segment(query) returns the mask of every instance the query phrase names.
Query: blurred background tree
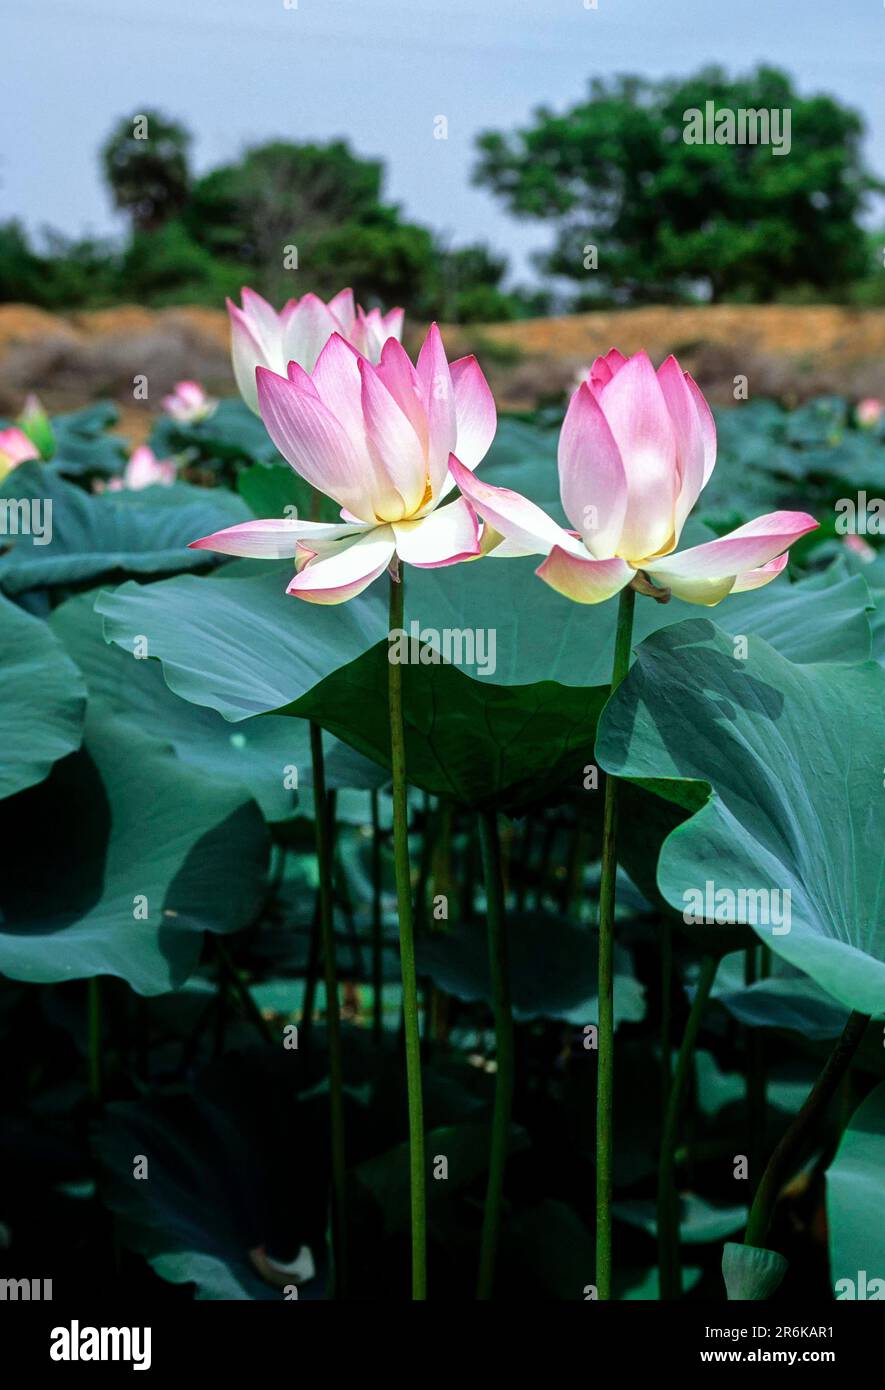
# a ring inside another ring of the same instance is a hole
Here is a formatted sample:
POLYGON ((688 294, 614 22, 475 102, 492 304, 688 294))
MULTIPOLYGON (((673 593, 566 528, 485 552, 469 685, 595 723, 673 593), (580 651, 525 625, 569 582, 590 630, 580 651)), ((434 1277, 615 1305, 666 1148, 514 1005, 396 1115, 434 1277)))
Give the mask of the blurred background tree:
POLYGON ((154 110, 148 109, 134 117, 123 118, 114 128, 101 150, 102 167, 116 208, 129 216, 134 231, 152 231, 160 227, 179 212, 187 200, 190 184, 189 161, 190 134, 181 124, 154 110))
POLYGON ((869 271, 869 249, 859 219, 869 193, 884 187, 864 167, 861 156, 862 118, 829 96, 800 97, 785 73, 762 66, 746 78, 731 80, 720 67, 710 67, 685 80, 652 81, 628 76, 591 82, 588 98, 560 114, 540 108, 529 125, 514 133, 488 132, 480 137, 475 181, 498 195, 515 215, 554 223, 553 251, 539 258, 541 270, 583 284, 576 303, 586 305, 605 294, 620 302, 669 302, 701 293, 715 301, 726 299, 767 301, 796 287, 836 297, 869 271), (790 153, 777 157, 767 145, 686 144, 684 113, 713 100, 717 108, 791 111, 790 153), (598 271, 585 270, 585 246, 598 246, 598 271))
POLYGON ((39 250, 16 220, 0 225, 0 301, 22 300, 53 309, 124 303, 217 305, 248 283, 276 304, 311 290, 326 298, 350 284, 364 306, 402 304, 414 318, 470 323, 529 317, 556 309, 695 300, 884 303, 880 240, 862 226, 868 195, 885 188, 863 165, 861 116, 828 96, 801 97, 785 73, 765 67, 736 80, 714 66, 685 79, 658 81, 626 76, 592 82, 586 99, 560 114, 542 108, 522 130, 481 135, 475 181, 501 198, 513 214, 553 226, 553 249, 536 257, 544 282, 527 290, 509 285, 507 258, 485 244, 458 246, 426 226, 411 221, 385 195, 383 162, 355 153, 347 142, 268 141, 197 177, 189 171, 190 134, 181 123, 153 109, 118 122, 101 148, 101 162, 114 205, 129 217, 128 237, 116 243, 44 232, 39 250), (767 145, 686 145, 684 112, 712 100, 719 109, 790 110, 791 152, 780 158, 767 145), (598 247, 598 270, 585 269, 586 246, 598 247))

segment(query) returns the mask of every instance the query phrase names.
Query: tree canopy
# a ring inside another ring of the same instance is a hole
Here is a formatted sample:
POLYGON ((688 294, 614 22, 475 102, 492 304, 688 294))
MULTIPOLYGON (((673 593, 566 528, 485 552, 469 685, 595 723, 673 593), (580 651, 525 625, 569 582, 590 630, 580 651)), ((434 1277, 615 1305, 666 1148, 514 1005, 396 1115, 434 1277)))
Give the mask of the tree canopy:
POLYGON ((768 300, 792 285, 834 291, 863 276, 868 268, 868 247, 858 220, 870 191, 883 187, 864 168, 861 152, 862 117, 827 95, 799 96, 787 74, 767 66, 733 80, 719 67, 709 67, 687 79, 653 81, 629 75, 591 82, 587 98, 561 113, 540 107, 529 124, 513 133, 487 132, 480 137, 475 181, 498 195, 515 215, 555 223, 553 251, 539 259, 546 271, 583 283, 587 299, 605 292, 625 301, 672 301, 703 285, 711 297, 768 300), (710 102, 718 109, 790 112, 791 148, 780 157, 766 144, 687 143, 685 114, 710 102), (598 270, 593 270, 588 246, 597 247, 598 270))

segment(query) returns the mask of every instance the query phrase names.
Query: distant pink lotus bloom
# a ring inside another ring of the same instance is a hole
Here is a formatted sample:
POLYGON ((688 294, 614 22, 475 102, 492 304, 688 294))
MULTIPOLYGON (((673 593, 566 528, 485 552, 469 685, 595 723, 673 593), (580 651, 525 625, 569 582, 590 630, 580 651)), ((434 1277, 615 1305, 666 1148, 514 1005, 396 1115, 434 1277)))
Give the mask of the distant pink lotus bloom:
POLYGON ((864 398, 857 405, 855 415, 857 424, 863 428, 873 428, 877 426, 882 416, 884 406, 882 401, 876 398, 864 398))
POLYGON ((866 541, 862 537, 855 534, 846 534, 843 538, 843 542, 847 549, 853 552, 863 563, 870 563, 876 559, 876 550, 866 541))
POLYGON ((19 428, 12 426, 0 433, 0 480, 7 476, 15 467, 24 462, 41 458, 39 450, 28 436, 19 428))
POLYGON ((209 397, 200 383, 190 380, 185 380, 177 383, 170 394, 162 398, 161 405, 164 411, 173 418, 182 423, 192 423, 210 417, 218 402, 209 397))
POLYGON ((383 315, 378 308, 366 312, 355 304, 351 289, 342 290, 327 304, 312 293, 288 301, 279 313, 253 290, 246 288, 241 291, 242 308, 227 300, 232 332, 232 362, 237 385, 243 400, 256 413, 260 413, 256 383, 256 367, 263 367, 284 377, 289 363, 294 361, 308 373, 312 372, 322 350, 332 335, 337 333, 372 363, 378 363, 385 343, 389 338, 401 339, 405 311, 398 307, 383 315))
POLYGON ((788 546, 818 523, 805 513, 781 511, 762 516, 713 541, 674 554, 685 521, 712 472, 717 452, 714 419, 699 388, 671 355, 656 372, 644 351, 628 359, 614 349, 594 363, 587 379, 572 397, 560 434, 558 461, 562 506, 574 530, 563 529, 535 504, 511 490, 482 483, 456 459, 450 469, 461 490, 492 529, 483 539, 483 549, 495 554, 538 554, 546 557, 536 573, 554 589, 577 602, 596 603, 609 598, 628 585, 665 600, 672 593, 689 602, 712 606, 728 595, 766 585, 786 567, 788 546))
POLYGON ((114 478, 107 485, 109 491, 130 490, 141 490, 153 485, 170 486, 175 482, 177 474, 176 464, 172 459, 158 460, 149 446, 139 446, 133 452, 126 465, 122 478, 114 478))
POLYGON ((449 365, 438 329, 431 326, 414 367, 396 339, 387 339, 377 366, 336 332, 321 352, 311 377, 293 361, 286 378, 260 366, 257 373, 261 416, 276 447, 300 476, 340 505, 342 521, 333 524, 278 518, 243 523, 193 542, 191 546, 239 556, 295 559, 296 573, 287 591, 314 603, 334 605, 360 593, 396 559, 425 568, 448 565, 479 554, 478 521, 472 507, 462 497, 444 506, 438 505, 455 487, 450 465, 468 474, 485 456, 496 430, 496 412, 490 389, 474 357, 465 357, 449 365))

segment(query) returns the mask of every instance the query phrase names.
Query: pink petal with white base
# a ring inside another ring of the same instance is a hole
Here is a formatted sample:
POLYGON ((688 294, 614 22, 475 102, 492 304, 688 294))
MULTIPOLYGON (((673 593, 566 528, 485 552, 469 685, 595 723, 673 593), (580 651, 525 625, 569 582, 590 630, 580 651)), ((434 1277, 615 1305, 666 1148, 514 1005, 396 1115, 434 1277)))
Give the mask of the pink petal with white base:
POLYGON ((635 571, 624 561, 618 558, 596 559, 588 555, 578 556, 555 546, 536 571, 537 576, 562 595, 578 603, 593 604, 607 600, 626 586, 633 578, 635 571))
POLYGON ((272 341, 265 342, 258 334, 257 325, 253 326, 241 309, 228 299, 226 303, 231 323, 231 342, 232 364, 237 387, 245 403, 254 413, 259 414, 255 369, 258 363, 271 363, 282 370, 281 352, 277 352, 272 341))
POLYGON ((762 566, 738 575, 731 590, 732 594, 745 592, 762 587, 778 576, 785 568, 789 560, 789 552, 785 553, 762 566))
POLYGON ((422 397, 422 389, 415 369, 402 345, 393 339, 388 339, 383 348, 380 361, 375 370, 376 375, 393 397, 412 425, 426 454, 428 446, 428 425, 422 397))
POLYGON ((427 483, 425 454, 414 428, 372 366, 364 359, 360 359, 359 367, 362 389, 362 407, 367 445, 377 472, 389 479, 391 492, 398 500, 398 507, 393 502, 385 509, 376 508, 377 514, 387 520, 398 520, 417 511, 424 498, 427 483))
POLYGON ((428 473, 433 497, 439 497, 446 478, 449 454, 454 451, 457 437, 457 424, 454 393, 451 373, 437 324, 432 324, 419 353, 416 370, 428 424, 428 473))
POLYGON ((489 385, 474 355, 459 359, 451 364, 451 378, 454 390, 456 425, 456 443, 452 451, 463 465, 471 470, 475 469, 487 453, 496 432, 497 418, 495 403, 489 385))
POLYGON ((338 322, 345 336, 349 337, 353 330, 357 315, 353 292, 351 288, 346 288, 333 297, 329 302, 328 309, 338 322))
POLYGON ((315 294, 309 293, 302 297, 286 323, 282 346, 285 361, 296 360, 308 373, 313 370, 320 353, 333 333, 341 332, 341 325, 325 304, 315 294))
POLYGON ((365 532, 365 526, 313 522, 294 519, 269 518, 246 522, 222 530, 190 543, 189 548, 202 549, 235 556, 274 559, 294 557, 302 544, 338 541, 365 532))
POLYGON ((588 384, 595 390, 602 389, 625 364, 628 359, 616 348, 612 348, 605 356, 597 358, 592 365, 588 377, 588 384))
POLYGON ((514 491, 484 483, 452 455, 449 462, 451 472, 462 493, 485 520, 506 539, 521 547, 524 553, 546 555, 555 546, 578 556, 586 555, 586 551, 578 539, 572 536, 556 523, 538 506, 514 491))
POLYGON ((298 474, 352 513, 369 522, 376 520, 371 495, 372 477, 367 477, 366 454, 358 452, 345 430, 318 397, 263 368, 258 368, 256 374, 261 415, 272 441, 298 474))
POLYGON ((599 558, 611 557, 617 551, 625 517, 627 502, 627 478, 620 452, 601 408, 589 387, 583 384, 572 397, 561 430, 558 449, 558 462, 561 498, 564 510, 573 527, 580 532, 589 551, 599 558))
POLYGON ((476 515, 469 503, 462 497, 454 502, 439 508, 418 520, 393 523, 397 552, 402 561, 420 567, 429 568, 446 566, 478 555, 480 551, 479 538, 479 527, 476 515))
POLYGON ((700 389, 689 374, 685 374, 686 383, 694 401, 698 414, 705 454, 703 484, 708 481, 715 465, 717 453, 717 439, 715 421, 709 406, 700 389))
POLYGON ((705 480, 705 450, 700 418, 694 398, 677 360, 671 354, 658 370, 657 377, 673 423, 676 441, 676 456, 679 479, 675 509, 674 538, 677 542, 685 520, 698 498, 705 480))
POLYGON ((672 540, 677 485, 675 433, 660 384, 647 354, 639 353, 628 360, 598 394, 598 399, 620 452, 627 478, 628 498, 625 521, 618 548, 619 555, 637 562, 658 551, 672 540))
POLYGON ((384 572, 395 553, 395 537, 390 525, 372 529, 353 542, 345 541, 331 553, 308 563, 293 579, 286 592, 310 602, 327 605, 341 603, 359 594, 384 572))
POLYGON ((664 558, 643 563, 642 568, 676 592, 675 582, 685 580, 714 581, 736 576, 764 565, 787 549, 800 537, 819 525, 814 518, 805 513, 781 511, 762 516, 717 539, 664 558))
POLYGON ((358 454, 365 453, 365 425, 362 406, 362 384, 359 365, 361 360, 360 355, 337 331, 329 339, 318 357, 315 367, 309 376, 290 364, 289 376, 293 383, 311 387, 347 434, 358 454))

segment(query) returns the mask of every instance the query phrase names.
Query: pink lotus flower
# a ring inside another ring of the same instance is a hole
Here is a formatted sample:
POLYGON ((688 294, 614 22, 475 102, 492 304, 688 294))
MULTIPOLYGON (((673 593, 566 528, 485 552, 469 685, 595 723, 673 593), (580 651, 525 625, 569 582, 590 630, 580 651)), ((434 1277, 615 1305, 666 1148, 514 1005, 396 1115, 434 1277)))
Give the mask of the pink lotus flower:
POLYGON ((15 467, 24 462, 40 458, 40 453, 30 438, 19 428, 13 426, 0 432, 0 480, 6 477, 15 467))
POLYGON ((855 418, 858 425, 863 428, 875 428, 879 423, 884 409, 882 401, 876 398, 864 398, 858 403, 855 413, 855 418))
POLYGON ((182 423, 192 423, 209 417, 218 403, 207 394, 200 383, 190 380, 184 380, 177 383, 170 394, 162 398, 161 405, 164 411, 173 418, 182 423))
POLYGON ((455 486, 449 465, 469 474, 487 453, 496 429, 496 414, 491 392, 474 357, 465 357, 449 365, 438 329, 431 326, 414 367, 398 341, 388 338, 376 366, 336 333, 325 344, 311 377, 293 361, 285 378, 259 366, 257 374, 260 412, 273 442, 297 473, 341 506, 342 522, 333 524, 278 518, 243 523, 193 542, 191 546, 233 555, 272 558, 295 557, 297 572, 287 591, 314 603, 334 604, 359 594, 397 558, 423 568, 447 565, 479 554, 478 522, 472 507, 462 497, 441 508, 440 504, 455 486))
POLYGON ((853 534, 845 534, 842 543, 864 563, 872 563, 876 558, 876 550, 860 536, 853 534))
POLYGON ((153 485, 170 486, 175 482, 177 470, 174 460, 158 460, 149 446, 139 446, 133 452, 126 465, 122 478, 114 478, 108 484, 108 491, 118 491, 123 489, 134 490, 141 490, 153 485))
MULTIPOLYGON (((509 489, 485 485, 454 459, 450 468, 463 494, 504 542, 497 553, 545 555, 536 573, 554 589, 577 602, 594 603, 610 598, 628 584, 664 600, 671 593, 689 602, 712 606, 729 594, 768 584, 786 566, 788 546, 818 524, 809 514, 782 511, 764 515, 722 537, 674 554, 685 521, 712 472, 716 455, 715 423, 701 391, 671 355, 656 372, 645 352, 627 359, 615 349, 595 362, 586 381, 572 397, 560 435, 558 461, 562 505, 575 531, 564 530, 535 504, 509 489)), ((483 536, 483 549, 495 554, 496 535, 483 536)))
POLYGON ((256 413, 260 413, 255 374, 259 366, 284 376, 289 363, 295 361, 308 373, 312 372, 320 353, 333 333, 337 333, 373 363, 378 363, 384 343, 390 338, 401 339, 405 311, 396 308, 383 315, 377 308, 365 313, 361 307, 355 305, 352 290, 344 289, 327 304, 312 293, 288 301, 279 314, 255 291, 245 288, 241 291, 242 309, 227 300, 232 330, 232 362, 237 385, 243 400, 256 413))

